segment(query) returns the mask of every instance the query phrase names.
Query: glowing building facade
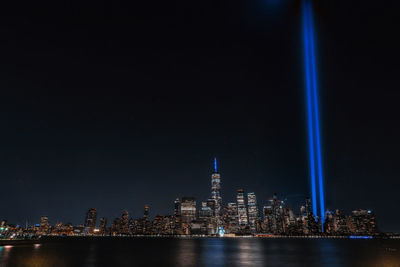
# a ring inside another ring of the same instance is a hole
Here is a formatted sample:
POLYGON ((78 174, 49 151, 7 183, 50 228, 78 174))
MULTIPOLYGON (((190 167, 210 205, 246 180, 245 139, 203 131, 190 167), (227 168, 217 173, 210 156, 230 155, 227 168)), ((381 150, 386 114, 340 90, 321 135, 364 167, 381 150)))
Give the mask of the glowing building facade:
POLYGON ((239 227, 243 229, 244 228, 247 226, 248 226, 248 218, 246 205, 245 200, 244 193, 243 189, 239 189, 237 192, 237 203, 238 215, 238 219, 239 227))
POLYGON ((196 218, 196 202, 194 197, 183 197, 181 202, 180 209, 181 218, 183 223, 189 223, 195 220, 196 218))
POLYGON ((93 234, 96 224, 97 214, 97 210, 94 208, 90 208, 86 213, 85 219, 84 222, 84 226, 86 230, 89 234, 93 234))
POLYGON ((254 232, 256 231, 257 224, 259 219, 259 214, 256 197, 255 193, 251 192, 247 194, 248 198, 248 220, 250 228, 251 231, 254 232))
POLYGON ((213 172, 211 176, 211 199, 215 202, 214 209, 215 220, 218 228, 221 224, 221 214, 222 200, 220 192, 221 186, 221 182, 220 175, 218 172, 217 164, 217 160, 218 159, 214 158, 214 168, 213 172))

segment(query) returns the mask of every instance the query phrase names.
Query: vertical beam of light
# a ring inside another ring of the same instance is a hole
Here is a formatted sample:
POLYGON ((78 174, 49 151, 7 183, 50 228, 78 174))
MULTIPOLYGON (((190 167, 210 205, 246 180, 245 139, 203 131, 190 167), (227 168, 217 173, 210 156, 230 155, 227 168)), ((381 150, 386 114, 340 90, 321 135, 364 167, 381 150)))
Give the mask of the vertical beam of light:
POLYGON ((313 213, 316 219, 318 215, 317 210, 316 178, 315 175, 315 158, 314 160, 315 153, 314 149, 313 124, 312 106, 311 71, 310 63, 309 42, 309 30, 307 26, 308 25, 307 20, 308 14, 307 10, 306 1, 304 1, 303 8, 303 31, 304 49, 305 57, 304 55, 305 63, 306 85, 307 107, 307 114, 308 132, 309 144, 310 166, 311 183, 312 203, 313 213))
POLYGON ((313 104, 314 126, 316 154, 318 171, 319 200, 320 202, 320 212, 322 227, 325 220, 325 211, 324 188, 323 184, 322 163, 321 150, 320 133, 319 116, 318 95, 316 67, 315 44, 313 23, 312 20, 312 10, 311 3, 309 3, 308 22, 309 27, 310 47, 311 64, 312 72, 313 104))

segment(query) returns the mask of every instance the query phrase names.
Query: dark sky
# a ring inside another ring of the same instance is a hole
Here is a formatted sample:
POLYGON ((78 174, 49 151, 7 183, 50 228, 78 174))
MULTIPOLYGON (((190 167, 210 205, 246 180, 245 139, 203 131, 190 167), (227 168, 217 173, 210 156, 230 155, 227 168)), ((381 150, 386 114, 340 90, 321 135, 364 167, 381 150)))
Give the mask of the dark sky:
MULTIPOLYGON (((218 156, 222 178, 222 195, 224 203, 235 200, 235 191, 239 188, 255 192, 260 205, 275 192, 294 203, 302 201, 309 193, 301 28, 301 1, 274 0, 208 1, 201 0, 155 1, 97 1, 55 1, 49 2, 23 1, 1 4, 0 27, 0 157, 1 201, 0 216, 12 223, 37 223, 41 215, 48 215, 52 224, 57 221, 82 223, 87 208, 96 207, 100 215, 110 218, 120 215, 125 208, 135 217, 141 216, 144 204, 150 204, 151 213, 172 214, 174 198, 193 195, 200 201, 209 197, 212 156, 218 156)), ((387 231, 400 231, 399 192, 400 183, 399 68, 398 12, 400 5, 395 1, 334 1, 314 1, 315 9, 324 164, 325 168, 327 208, 348 211, 360 208, 375 210, 380 228, 387 231)))

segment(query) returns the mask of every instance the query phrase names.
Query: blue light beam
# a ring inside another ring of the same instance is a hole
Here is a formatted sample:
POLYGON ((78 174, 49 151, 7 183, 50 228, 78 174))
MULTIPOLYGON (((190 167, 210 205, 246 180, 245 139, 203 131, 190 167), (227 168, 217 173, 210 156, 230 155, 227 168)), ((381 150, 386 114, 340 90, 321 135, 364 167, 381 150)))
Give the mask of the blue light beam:
POLYGON ((313 213, 316 219, 318 218, 318 206, 319 208, 319 217, 321 218, 322 230, 325 219, 325 204, 323 179, 320 132, 319 116, 317 79, 316 64, 314 29, 312 19, 312 8, 310 0, 304 0, 303 5, 303 30, 305 61, 306 89, 307 101, 307 119, 309 139, 310 169, 313 213), (316 176, 318 176, 318 183, 316 180, 316 176))
POLYGON ((314 30, 312 18, 312 9, 311 4, 309 1, 308 15, 308 19, 309 31, 311 56, 312 72, 313 103, 314 113, 314 130, 316 145, 316 150, 318 173, 319 198, 320 204, 320 212, 322 227, 325 220, 325 211, 324 188, 323 182, 322 161, 321 149, 320 132, 319 114, 318 97, 317 77, 316 68, 315 43, 314 34, 314 30))
POLYGON ((215 156, 214 159, 214 172, 217 173, 217 160, 215 156))
POLYGON ((306 4, 304 0, 303 11, 303 25, 305 62, 306 87, 307 103, 307 117, 308 129, 309 145, 310 167, 311 183, 312 203, 313 213, 316 218, 318 214, 317 211, 317 199, 316 188, 315 165, 315 160, 314 156, 315 156, 314 147, 313 124, 312 105, 311 96, 312 92, 310 60, 309 49, 309 30, 307 26, 308 25, 307 20, 308 14, 306 4))

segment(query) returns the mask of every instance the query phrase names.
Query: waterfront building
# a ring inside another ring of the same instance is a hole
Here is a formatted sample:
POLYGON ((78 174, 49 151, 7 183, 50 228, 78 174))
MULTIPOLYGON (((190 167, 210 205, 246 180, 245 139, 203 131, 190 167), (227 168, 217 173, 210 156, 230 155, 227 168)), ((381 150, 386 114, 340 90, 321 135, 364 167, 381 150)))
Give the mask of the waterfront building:
POLYGON ((199 219, 205 221, 210 221, 212 218, 214 213, 211 207, 207 205, 209 203, 207 202, 202 202, 199 212, 199 219))
POLYGON ((121 218, 121 234, 122 234, 126 235, 130 233, 129 228, 129 212, 125 210, 122 215, 121 218))
POLYGON ((121 231, 121 219, 122 218, 118 217, 114 219, 111 225, 111 235, 116 236, 116 235, 120 235, 121 231))
POLYGON ((96 225, 97 211, 95 208, 90 208, 86 213, 84 223, 85 231, 90 234, 93 234, 96 225))
POLYGON ((149 206, 147 203, 144 208, 143 218, 144 220, 148 220, 149 218, 149 206))
POLYGON ((182 199, 180 212, 182 221, 184 223, 189 223, 194 220, 196 219, 196 202, 194 197, 183 197, 182 199))
POLYGON ((256 197, 255 193, 251 192, 247 194, 248 198, 248 220, 250 228, 250 229, 252 232, 256 232, 257 225, 259 220, 259 214, 256 197))
POLYGON ((379 233, 378 232, 375 215, 374 214, 371 210, 364 210, 361 209, 357 210, 353 210, 349 220, 349 227, 351 232, 360 235, 373 235, 377 233, 379 233))
POLYGON ((176 217, 180 215, 180 202, 179 198, 176 198, 175 202, 174 200, 174 216, 176 216, 176 217))
POLYGON ((237 203, 238 215, 238 219, 239 227, 242 229, 246 228, 247 225, 248 227, 248 218, 245 200, 244 193, 243 189, 239 189, 238 191, 237 189, 237 203))
POLYGON ((214 158, 214 169, 211 176, 211 198, 214 202, 214 212, 215 220, 217 224, 217 229, 221 223, 221 214, 222 200, 220 192, 221 186, 221 180, 220 175, 218 171, 217 164, 217 160, 218 159, 214 158))
POLYGON ((38 233, 42 235, 44 235, 48 233, 50 228, 49 219, 48 221, 48 216, 42 216, 40 220, 39 228, 39 232, 38 233))
POLYGON ((107 231, 107 219, 104 217, 103 216, 100 220, 100 222, 99 231, 100 235, 106 235, 107 231))
POLYGON ((238 220, 238 210, 237 203, 233 202, 229 202, 226 207, 225 220, 225 229, 227 234, 234 233, 236 233, 238 230, 239 225, 238 220))

